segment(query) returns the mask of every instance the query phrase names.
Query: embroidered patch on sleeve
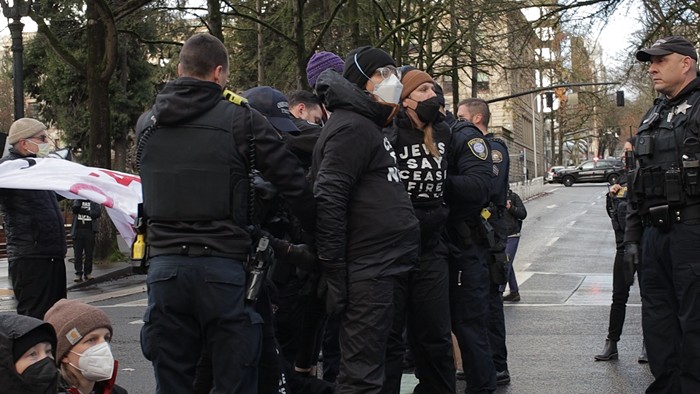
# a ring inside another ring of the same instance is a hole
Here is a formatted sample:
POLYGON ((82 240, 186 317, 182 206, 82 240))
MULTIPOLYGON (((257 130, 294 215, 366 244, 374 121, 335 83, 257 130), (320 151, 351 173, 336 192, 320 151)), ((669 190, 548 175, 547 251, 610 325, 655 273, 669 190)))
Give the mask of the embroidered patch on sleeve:
POLYGON ((491 154, 493 163, 500 163, 503 161, 503 157, 501 152, 497 150, 493 149, 492 148, 491 154))
POLYGON ((473 154, 478 158, 482 160, 486 160, 488 156, 488 150, 486 147, 485 141, 481 138, 473 138, 467 142, 468 145, 473 154))

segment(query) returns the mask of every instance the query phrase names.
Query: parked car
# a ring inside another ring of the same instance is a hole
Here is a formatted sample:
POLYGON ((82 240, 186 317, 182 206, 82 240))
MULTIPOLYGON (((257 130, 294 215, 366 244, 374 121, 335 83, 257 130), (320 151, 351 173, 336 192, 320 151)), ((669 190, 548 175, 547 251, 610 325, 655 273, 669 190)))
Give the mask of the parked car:
POLYGON ((620 176, 623 172, 623 167, 619 161, 602 159, 600 160, 592 160, 584 162, 578 166, 573 168, 566 168, 558 171, 553 175, 554 182, 561 183, 568 187, 572 186, 575 183, 586 183, 607 182, 611 184, 617 183, 620 176))
POLYGON ((554 175, 556 172, 565 168, 564 166, 552 166, 547 172, 545 178, 545 182, 548 183, 553 183, 554 181, 554 175))

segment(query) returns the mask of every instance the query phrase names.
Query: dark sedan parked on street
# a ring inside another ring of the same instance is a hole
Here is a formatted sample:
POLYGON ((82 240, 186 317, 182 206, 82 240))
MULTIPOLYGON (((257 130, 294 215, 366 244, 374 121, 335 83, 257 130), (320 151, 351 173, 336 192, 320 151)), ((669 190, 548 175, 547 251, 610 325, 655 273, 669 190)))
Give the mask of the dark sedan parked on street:
POLYGON ((599 160, 592 160, 584 162, 578 166, 573 168, 568 168, 557 171, 554 175, 554 182, 561 183, 568 187, 572 186, 575 183, 590 183, 607 182, 611 184, 617 183, 617 181, 624 170, 622 164, 618 161, 601 159, 599 160))

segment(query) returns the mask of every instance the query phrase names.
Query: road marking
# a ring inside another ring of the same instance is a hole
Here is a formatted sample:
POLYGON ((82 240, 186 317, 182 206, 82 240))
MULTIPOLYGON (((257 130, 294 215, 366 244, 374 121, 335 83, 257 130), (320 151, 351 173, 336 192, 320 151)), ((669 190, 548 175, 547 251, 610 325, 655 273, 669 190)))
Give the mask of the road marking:
POLYGON ((576 222, 575 220, 571 222, 566 225, 567 228, 572 228, 576 222))
POLYGON ((559 206, 555 204, 552 205, 549 205, 545 207, 549 209, 557 208, 559 206))
POLYGON ((581 212, 580 211, 579 215, 585 215, 588 211, 589 210, 585 210, 581 212))
POLYGON ((127 324, 134 325, 140 325, 144 324, 144 321, 141 319, 133 321, 132 321, 127 324))
POLYGON ((560 237, 555 237, 551 239, 545 246, 549 247, 553 245, 559 238, 560 237))

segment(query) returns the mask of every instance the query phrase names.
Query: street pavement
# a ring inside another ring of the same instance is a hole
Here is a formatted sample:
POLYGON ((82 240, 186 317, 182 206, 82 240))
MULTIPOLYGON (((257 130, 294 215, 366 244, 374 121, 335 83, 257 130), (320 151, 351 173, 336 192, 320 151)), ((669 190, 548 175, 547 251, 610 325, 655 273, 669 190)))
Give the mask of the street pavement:
MULTIPOLYGON (((612 290, 612 265, 614 253, 614 237, 605 209, 605 185, 575 185, 569 188, 551 184, 545 193, 526 202, 528 213, 515 263, 522 301, 517 303, 505 303, 509 368, 512 379, 508 386, 499 386, 497 393, 642 393, 652 380, 648 365, 636 362, 642 346, 641 308, 638 285, 634 285, 631 292, 623 334, 619 343, 620 359, 608 362, 595 362, 593 356, 602 350, 607 331, 608 316, 612 290)), ((74 276, 70 256, 66 260, 69 297, 103 307, 115 324, 115 354, 120 360, 120 384, 134 394, 154 392, 155 384, 150 363, 141 356, 138 337, 146 304, 145 275, 122 276, 130 270, 127 262, 94 265, 94 281, 77 287, 72 281, 74 276)), ((7 277, 6 260, 0 260, 0 311, 11 311, 14 307, 7 277)), ((405 373, 401 393, 411 393, 417 381, 412 373, 405 373)), ((465 383, 458 380, 458 392, 464 392, 465 383)))

